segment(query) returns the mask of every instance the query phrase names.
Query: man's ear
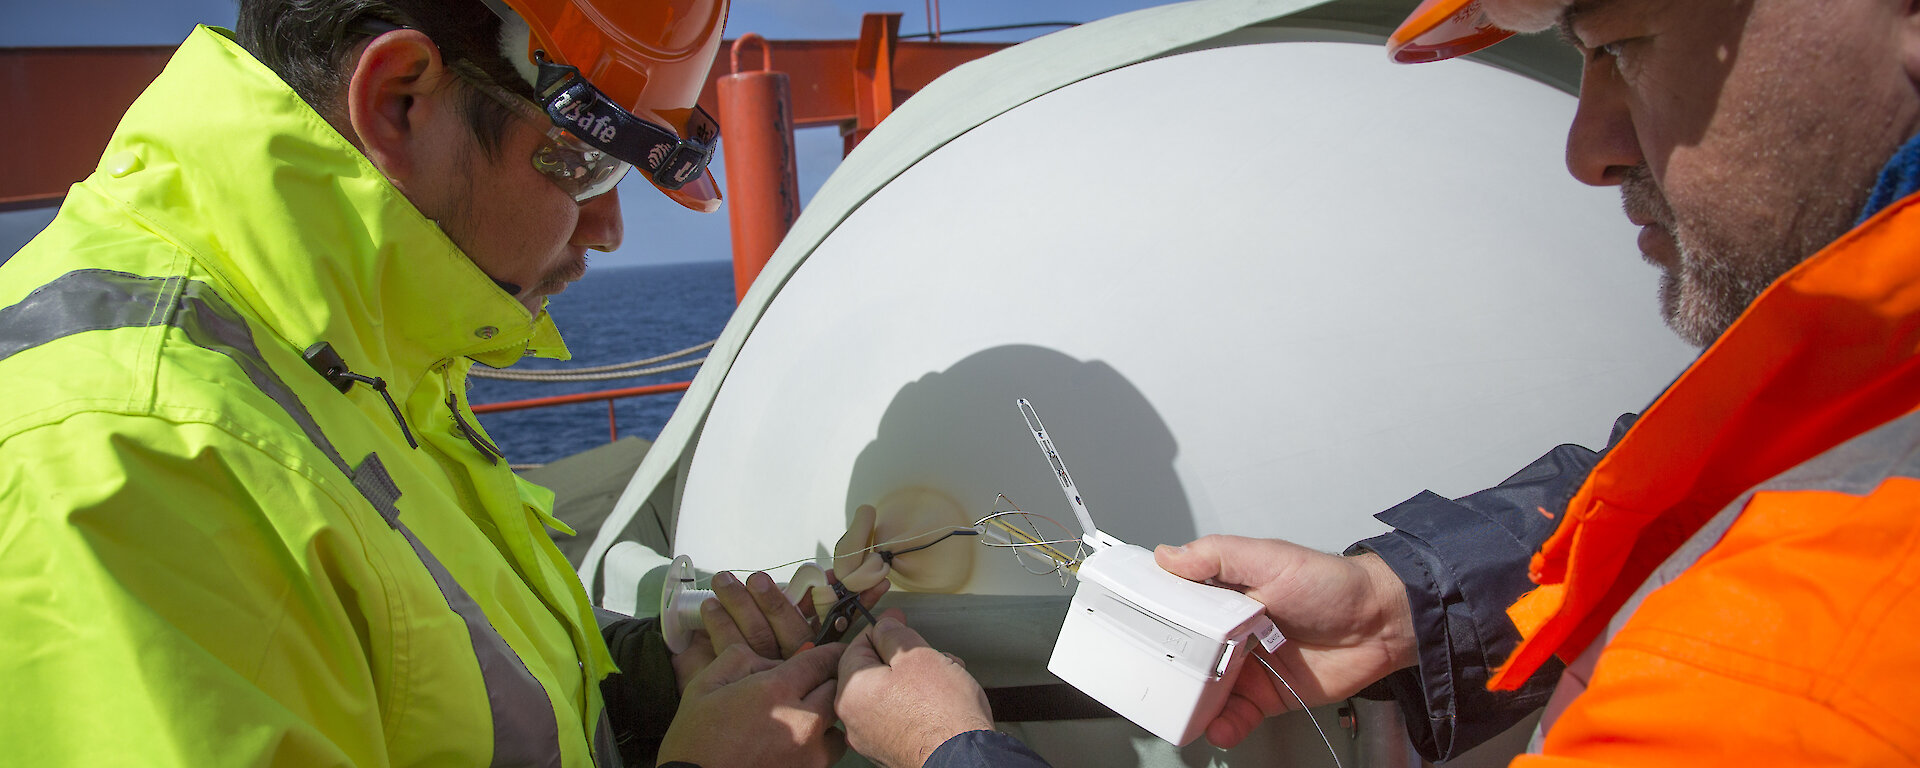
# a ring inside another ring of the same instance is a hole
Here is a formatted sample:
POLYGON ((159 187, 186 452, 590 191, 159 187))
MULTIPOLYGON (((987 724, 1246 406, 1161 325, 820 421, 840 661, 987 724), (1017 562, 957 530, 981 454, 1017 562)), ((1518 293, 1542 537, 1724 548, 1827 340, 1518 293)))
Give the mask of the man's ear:
POLYGON ((344 93, 347 121, 354 135, 350 137, 381 172, 405 190, 405 182, 424 170, 421 165, 433 162, 422 154, 425 144, 434 138, 431 124, 445 108, 444 99, 436 98, 450 72, 443 65, 438 48, 425 35, 415 30, 405 29, 384 33, 368 42, 359 55, 344 93))
POLYGON ((1898 0, 1904 14, 1900 20, 1902 64, 1911 82, 1915 84, 1916 89, 1920 89, 1920 0, 1898 0))

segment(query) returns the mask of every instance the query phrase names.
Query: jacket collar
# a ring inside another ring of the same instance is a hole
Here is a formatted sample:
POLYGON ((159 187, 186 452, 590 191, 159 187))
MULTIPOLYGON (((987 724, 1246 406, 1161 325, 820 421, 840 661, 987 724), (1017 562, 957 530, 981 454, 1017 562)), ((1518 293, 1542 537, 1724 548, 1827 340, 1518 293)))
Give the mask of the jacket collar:
POLYGON ((1571 502, 1565 520, 1532 561, 1531 576, 1538 586, 1508 610, 1525 639, 1488 685, 1505 691, 1516 688, 1551 655, 1574 658, 1590 643, 1653 569, 1711 518, 1753 486, 1910 410, 1920 401, 1920 261, 1913 245, 1920 240, 1920 194, 1899 201, 1780 278, 1657 400, 1595 469, 1571 502))
POLYGON ((138 183, 124 188, 130 208, 184 248, 229 299, 247 307, 269 332, 297 351, 322 340, 332 343, 355 372, 384 378, 400 393, 409 393, 436 361, 466 357, 500 368, 527 354, 564 359, 569 355, 545 310, 535 317, 494 283, 349 143, 275 75, 219 30, 201 26, 182 45, 161 75, 131 107, 108 147, 107 157, 135 156, 142 170, 138 183))

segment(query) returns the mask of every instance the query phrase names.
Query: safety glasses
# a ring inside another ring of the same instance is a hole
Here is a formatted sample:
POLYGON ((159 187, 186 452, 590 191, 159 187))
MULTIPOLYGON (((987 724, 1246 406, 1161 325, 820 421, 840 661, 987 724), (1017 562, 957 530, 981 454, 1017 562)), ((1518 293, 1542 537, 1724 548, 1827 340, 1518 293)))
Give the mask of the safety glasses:
POLYGON ((533 151, 530 158, 533 168, 581 204, 614 189, 631 168, 631 164, 585 142, 563 128, 553 125, 549 117, 535 105, 499 87, 462 76, 462 80, 517 116, 545 129, 542 141, 533 151))

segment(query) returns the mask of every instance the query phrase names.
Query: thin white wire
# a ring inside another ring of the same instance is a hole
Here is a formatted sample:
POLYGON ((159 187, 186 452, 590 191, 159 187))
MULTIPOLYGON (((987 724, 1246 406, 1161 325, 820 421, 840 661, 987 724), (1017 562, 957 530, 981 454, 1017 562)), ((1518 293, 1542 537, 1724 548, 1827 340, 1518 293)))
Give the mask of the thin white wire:
MULTIPOLYGON (((973 531, 972 528, 957 526, 946 526, 938 528, 930 529, 914 535, 872 545, 865 548, 843 553, 836 553, 831 556, 835 559, 870 552, 880 548, 913 541, 938 533, 945 533, 955 531, 973 531)), ((812 556, 798 559, 772 566, 758 569, 722 569, 714 573, 731 573, 759 571, 771 571, 793 565, 815 561, 819 556, 812 556)))
POLYGON ((1301 706, 1301 711, 1305 712, 1328 749, 1336 768, 1341 768, 1341 762, 1325 732, 1304 701, 1294 690, 1284 677, 1256 651, 1249 650, 1249 654, 1271 673, 1287 690, 1301 706))
MULTIPOLYGON (((962 531, 978 532, 979 526, 998 517, 1015 514, 1043 519, 1065 530, 1057 521, 1043 515, 1017 509, 994 513, 974 523, 972 527, 946 526, 931 529, 909 536, 875 544, 864 548, 844 553, 836 553, 831 556, 837 558, 867 553, 882 548, 919 540, 934 534, 962 531)), ((1069 543, 1082 544, 1082 539, 1074 538, 1045 541, 999 544, 982 541, 983 546, 1006 548, 1013 547, 1028 547, 1069 543)), ((757 571, 772 571, 789 566, 816 561, 818 556, 806 557, 759 569, 721 569, 714 573, 736 573, 757 571)), ((1054 570, 1035 574, 1047 575, 1060 569, 1061 565, 1057 563, 1054 570)), ((709 587, 711 582, 710 576, 708 580, 709 587)))

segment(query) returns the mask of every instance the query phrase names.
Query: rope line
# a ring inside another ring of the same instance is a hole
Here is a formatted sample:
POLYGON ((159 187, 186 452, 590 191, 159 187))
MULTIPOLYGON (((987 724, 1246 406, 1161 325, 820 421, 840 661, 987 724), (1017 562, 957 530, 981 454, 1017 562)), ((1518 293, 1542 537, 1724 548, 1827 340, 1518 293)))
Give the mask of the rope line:
POLYGON ((654 364, 706 350, 714 346, 714 340, 696 346, 651 358, 615 364, 556 369, 528 370, 493 369, 482 367, 474 367, 469 374, 476 378, 519 381, 553 382, 576 381, 599 381, 624 378, 634 378, 696 367, 702 364, 706 358, 656 366, 654 364))
POLYGON ((582 374, 566 371, 539 371, 483 370, 475 367, 470 373, 472 377, 503 380, 547 382, 594 381, 642 377, 655 374, 697 367, 704 363, 705 357, 694 360, 670 365, 628 371, 582 374))

